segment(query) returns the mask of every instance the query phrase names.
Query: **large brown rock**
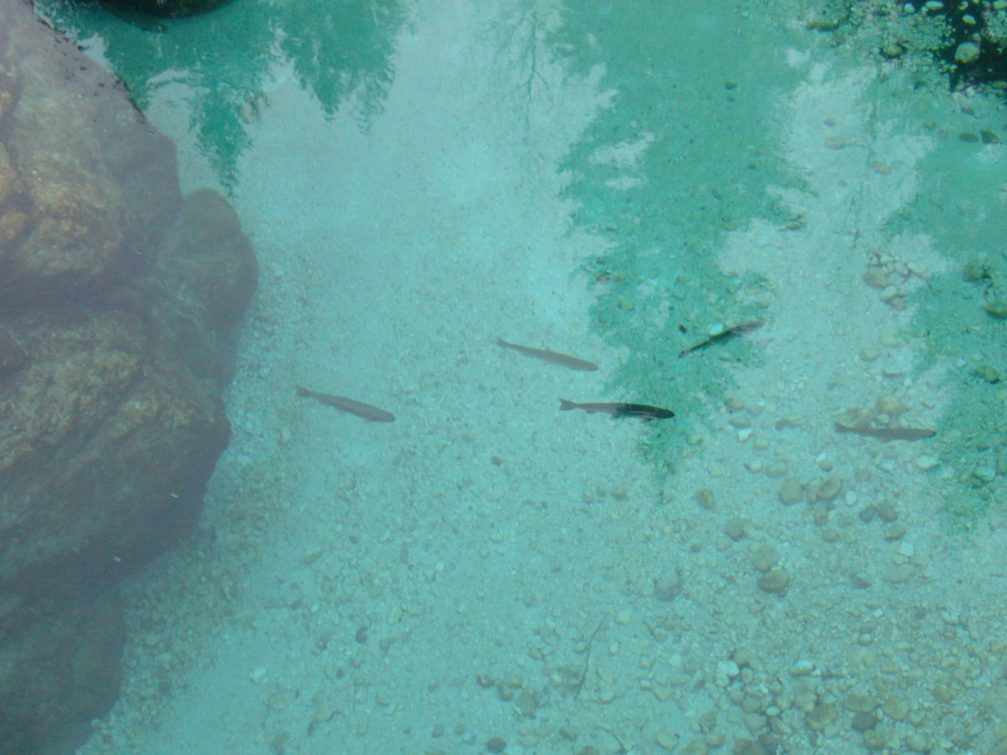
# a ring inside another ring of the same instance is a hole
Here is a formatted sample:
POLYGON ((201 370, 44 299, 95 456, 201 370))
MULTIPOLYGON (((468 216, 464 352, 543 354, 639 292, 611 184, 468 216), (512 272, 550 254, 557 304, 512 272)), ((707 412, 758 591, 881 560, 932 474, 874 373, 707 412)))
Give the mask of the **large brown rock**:
POLYGON ((180 201, 173 144, 167 138, 150 128, 118 82, 89 62, 72 43, 37 20, 28 4, 15 0, 0 2, 0 221, 0 310, 24 309, 94 295, 146 265, 156 240, 177 212, 180 201))
POLYGON ((252 298, 258 279, 257 264, 251 244, 241 231, 240 223, 232 206, 217 192, 203 188, 184 198, 179 216, 160 242, 156 263, 150 274, 129 289, 140 293, 151 281, 167 295, 153 296, 146 300, 157 322, 169 331, 167 337, 181 350, 181 357, 196 375, 222 382, 229 380, 230 353, 233 345, 232 336, 252 298))
POLYGON ((168 343, 132 314, 76 308, 24 314, 7 322, 7 332, 27 354, 29 363, 0 386, 0 591, 27 592, 75 591, 159 553, 196 519, 205 483, 228 438, 228 425, 220 398, 205 392, 168 343))
POLYGON ((173 144, 150 128, 117 82, 79 53, 76 46, 40 22, 22 0, 0 0, 0 751, 66 753, 86 735, 88 721, 109 709, 118 688, 118 659, 124 636, 115 578, 157 556, 191 529, 199 514, 205 485, 228 439, 229 427, 219 393, 227 378, 236 329, 258 283, 254 253, 231 206, 216 192, 202 191, 183 199, 179 191, 173 144))

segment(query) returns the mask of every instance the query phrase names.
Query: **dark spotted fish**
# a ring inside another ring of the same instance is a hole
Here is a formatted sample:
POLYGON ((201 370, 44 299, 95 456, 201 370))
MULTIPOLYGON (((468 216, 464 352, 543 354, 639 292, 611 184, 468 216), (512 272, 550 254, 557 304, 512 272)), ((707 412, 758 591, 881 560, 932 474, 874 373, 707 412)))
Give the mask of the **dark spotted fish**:
POLYGON ((569 355, 545 349, 539 349, 520 345, 508 342, 497 337, 496 342, 499 346, 517 351, 525 355, 540 359, 547 362, 564 366, 570 369, 581 371, 598 371, 598 365, 569 355))
POLYGON ((296 390, 299 397, 311 398, 323 404, 374 422, 392 422, 396 419, 391 413, 371 405, 345 397, 327 394, 314 391, 298 386, 296 390))
POLYGON ((860 428, 842 424, 837 422, 834 430, 839 433, 852 433, 864 436, 873 437, 885 441, 898 440, 913 441, 931 438, 936 434, 934 430, 926 428, 890 427, 875 428, 871 427, 860 428))
POLYGON ((704 340, 692 346, 682 350, 679 354, 679 357, 683 357, 707 347, 717 342, 725 340, 735 336, 750 332, 764 325, 762 320, 755 319, 747 322, 742 323, 713 332, 704 340))
POLYGON ((579 403, 560 398, 560 410, 564 411, 576 409, 582 410, 588 413, 606 413, 618 418, 625 417, 637 417, 645 420, 664 419, 671 418, 675 416, 673 411, 658 407, 643 404, 627 403, 579 403))

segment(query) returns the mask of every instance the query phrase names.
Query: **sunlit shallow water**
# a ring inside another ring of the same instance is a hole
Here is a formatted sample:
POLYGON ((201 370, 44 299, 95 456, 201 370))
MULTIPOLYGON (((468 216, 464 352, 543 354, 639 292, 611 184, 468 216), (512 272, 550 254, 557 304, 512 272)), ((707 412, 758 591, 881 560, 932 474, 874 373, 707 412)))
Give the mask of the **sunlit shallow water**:
POLYGON ((936 73, 888 62, 805 26, 801 4, 703 3, 701 8, 560 2, 278 4, 235 1, 209 16, 137 26, 93 9, 45 5, 44 12, 125 80, 136 102, 178 145, 184 189, 213 186, 230 195, 264 271, 228 401, 235 436, 211 483, 204 519, 194 539, 127 586, 130 629, 121 699, 81 752, 662 752, 990 751, 1007 737, 1004 677, 1004 391, 981 367, 1005 373, 1004 324, 981 306, 1004 296, 1004 146, 992 140, 961 138, 1006 123, 995 98, 952 96, 936 73), (560 400, 636 403, 674 410, 674 419, 647 421, 558 409, 560 400), (372 423, 295 395, 295 386, 352 397, 395 413, 395 423, 372 423), (834 430, 860 418, 875 428, 934 428, 935 437, 914 443, 834 430), (497 347, 496 337, 598 363, 590 373, 497 347), (756 321, 762 325, 680 357, 715 329, 756 321), (979 263, 991 276, 962 276, 979 263))

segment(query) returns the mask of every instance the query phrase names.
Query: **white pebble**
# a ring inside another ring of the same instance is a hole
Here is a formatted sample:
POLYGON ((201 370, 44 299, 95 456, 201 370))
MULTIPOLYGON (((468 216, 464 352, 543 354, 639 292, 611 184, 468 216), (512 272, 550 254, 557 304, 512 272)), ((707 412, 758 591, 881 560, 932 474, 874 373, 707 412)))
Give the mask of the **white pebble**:
POLYGON ((718 662, 715 675, 715 681, 718 687, 727 687, 731 680, 739 675, 740 669, 734 661, 729 660, 718 662))

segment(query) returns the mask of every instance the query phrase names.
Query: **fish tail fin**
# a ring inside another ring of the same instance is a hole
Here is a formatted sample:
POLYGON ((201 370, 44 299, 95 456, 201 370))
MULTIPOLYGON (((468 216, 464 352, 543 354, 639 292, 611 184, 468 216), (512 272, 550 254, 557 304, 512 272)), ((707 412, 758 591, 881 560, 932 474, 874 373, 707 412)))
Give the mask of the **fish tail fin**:
POLYGON ((834 425, 835 432, 840 433, 850 433, 854 432, 854 429, 838 422, 835 422, 834 425))
POLYGON ((575 403, 571 401, 564 399, 560 398, 560 410, 563 411, 576 409, 577 407, 575 403))
POLYGON ((513 345, 508 342, 499 336, 495 338, 495 344, 502 347, 507 348, 511 347, 513 345))
POLYGON ((305 388, 301 386, 296 386, 296 395, 300 397, 305 397, 310 395, 310 392, 305 388))

